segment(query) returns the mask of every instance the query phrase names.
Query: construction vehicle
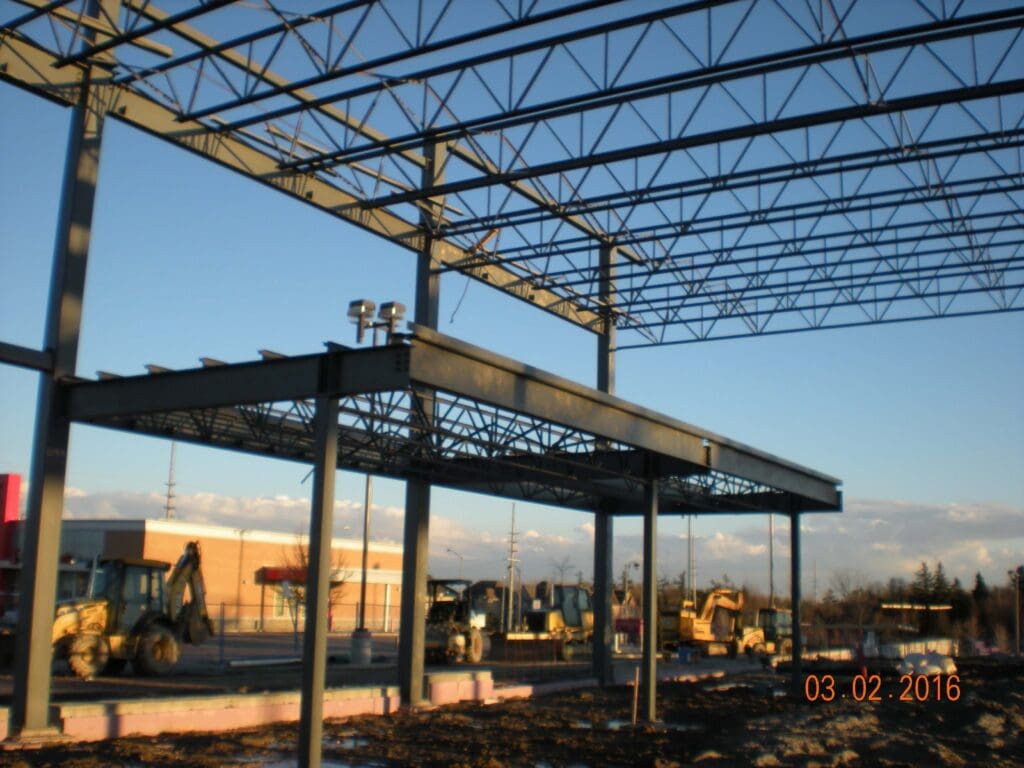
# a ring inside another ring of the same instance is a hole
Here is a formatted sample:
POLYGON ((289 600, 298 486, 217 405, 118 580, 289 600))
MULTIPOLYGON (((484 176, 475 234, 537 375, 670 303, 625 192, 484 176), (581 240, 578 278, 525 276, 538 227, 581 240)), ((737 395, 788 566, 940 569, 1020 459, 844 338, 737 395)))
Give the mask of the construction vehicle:
MULTIPOLYGON (((427 584, 428 599, 427 622, 425 637, 425 653, 428 658, 438 661, 478 663, 484 658, 486 641, 484 633, 488 618, 487 596, 482 589, 476 591, 471 581, 460 579, 429 580, 427 584)), ((497 603, 496 597, 489 602, 497 603)))
POLYGON ((206 606, 198 542, 189 542, 173 570, 166 562, 137 559, 112 559, 100 561, 93 574, 88 596, 58 601, 52 632, 54 659, 66 659, 73 673, 87 680, 101 673, 118 674, 130 660, 136 674, 156 676, 168 674, 178 661, 182 640, 197 645, 215 633, 206 606), (186 587, 192 599, 184 601, 186 587), (166 582, 163 575, 170 569, 166 582))
POLYGON ((787 655, 791 653, 793 630, 791 611, 787 609, 771 608, 760 608, 756 615, 756 626, 743 628, 738 647, 748 653, 760 655, 787 655))
POLYGON ((590 593, 580 585, 551 585, 547 582, 539 582, 531 606, 523 613, 524 630, 496 635, 492 638, 496 654, 521 660, 533 655, 538 658, 553 657, 567 662, 574 655, 574 647, 591 642, 594 624, 590 593))
POLYGON ((659 645, 664 650, 674 651, 681 646, 688 646, 705 655, 726 655, 733 656, 746 648, 739 625, 743 603, 743 592, 724 588, 715 588, 709 592, 699 613, 693 600, 684 600, 679 610, 661 611, 659 626, 659 645))

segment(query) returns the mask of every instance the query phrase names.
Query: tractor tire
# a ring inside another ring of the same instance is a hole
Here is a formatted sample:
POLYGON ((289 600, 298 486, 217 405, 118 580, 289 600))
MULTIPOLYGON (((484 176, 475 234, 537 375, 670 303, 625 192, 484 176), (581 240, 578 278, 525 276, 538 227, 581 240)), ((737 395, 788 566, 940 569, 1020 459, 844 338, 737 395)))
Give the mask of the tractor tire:
POLYGON ((483 638, 480 632, 476 627, 471 627, 466 637, 465 654, 465 662, 471 664, 478 664, 483 658, 483 638))
POLYGON ((75 675, 85 680, 93 679, 103 671, 109 660, 109 644, 103 636, 94 634, 81 634, 75 636, 70 642, 68 648, 68 663, 70 668, 75 675))
POLYGON ((119 658, 109 658, 109 659, 103 669, 103 674, 115 676, 120 674, 125 668, 127 663, 127 659, 119 658))
POLYGON ((790 655, 792 652, 792 639, 784 639, 779 645, 779 653, 782 655, 790 655))
POLYGON ((140 638, 136 655, 133 661, 133 668, 137 674, 148 676, 164 676, 170 673, 176 664, 180 655, 180 647, 177 639, 171 629, 161 624, 153 624, 145 630, 140 638))
POLYGON ((764 657, 766 654, 766 647, 764 643, 758 642, 753 648, 753 654, 759 657, 764 657))
POLYGON ((566 640, 557 645, 557 653, 559 661, 567 662, 572 660, 573 656, 573 648, 569 641, 566 640))

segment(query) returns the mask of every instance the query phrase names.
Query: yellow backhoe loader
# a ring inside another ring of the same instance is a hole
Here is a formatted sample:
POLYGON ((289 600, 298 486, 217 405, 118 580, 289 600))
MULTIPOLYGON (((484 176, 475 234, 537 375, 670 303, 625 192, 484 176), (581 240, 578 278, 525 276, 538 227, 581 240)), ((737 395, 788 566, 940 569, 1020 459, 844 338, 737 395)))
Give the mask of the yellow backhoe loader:
POLYGON ((113 559, 100 562, 94 572, 87 596, 58 602, 52 633, 53 652, 56 659, 66 659, 72 671, 80 677, 88 679, 101 673, 116 674, 131 660, 134 672, 143 675, 166 675, 178 661, 182 640, 197 645, 215 633, 207 611, 198 542, 189 542, 173 570, 166 562, 136 559, 113 559), (185 601, 186 588, 191 599, 185 601), (165 582, 164 574, 170 572, 165 582))

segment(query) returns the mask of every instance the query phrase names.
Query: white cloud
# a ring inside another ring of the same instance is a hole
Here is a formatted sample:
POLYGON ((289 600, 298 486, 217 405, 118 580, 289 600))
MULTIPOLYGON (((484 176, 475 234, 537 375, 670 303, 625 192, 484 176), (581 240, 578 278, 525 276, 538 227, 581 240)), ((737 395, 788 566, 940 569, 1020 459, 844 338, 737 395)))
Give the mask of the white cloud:
MULTIPOLYGON (((805 591, 809 591, 815 564, 819 591, 823 590, 834 570, 856 568, 872 580, 884 581, 891 577, 911 578, 921 561, 942 562, 948 574, 969 582, 977 570, 998 584, 1004 579, 1006 570, 1024 561, 1024 508, 982 503, 924 504, 898 500, 848 499, 843 514, 807 515, 801 525, 805 591)), ((695 530, 699 581, 703 584, 726 573, 736 582, 766 587, 768 579, 767 518, 733 518, 700 518, 695 530)), ((465 575, 475 578, 498 578, 504 571, 509 546, 503 520, 492 525, 464 515, 453 515, 435 506, 430 519, 431 569, 435 576, 453 576, 460 565, 457 552, 465 575)), ((203 491, 176 497, 177 518, 231 526, 295 532, 308 526, 310 499, 291 496, 233 497, 203 491)), ((527 579, 550 577, 555 565, 568 557, 574 572, 592 573, 594 525, 589 517, 563 534, 534 527, 519 533, 521 567, 527 579)), ((68 518, 154 518, 163 516, 165 497, 159 493, 96 492, 69 487, 64 504, 68 518)), ((686 569, 686 538, 673 532, 659 537, 658 573, 671 579, 686 569)), ((401 543, 403 536, 404 508, 373 505, 371 534, 375 540, 401 543)), ((363 517, 362 500, 340 499, 335 502, 335 534, 361 536, 363 517)), ((776 519, 775 580, 778 591, 788 589, 789 522, 776 519)), ((638 532, 615 537, 615 566, 641 558, 642 538, 638 532)))

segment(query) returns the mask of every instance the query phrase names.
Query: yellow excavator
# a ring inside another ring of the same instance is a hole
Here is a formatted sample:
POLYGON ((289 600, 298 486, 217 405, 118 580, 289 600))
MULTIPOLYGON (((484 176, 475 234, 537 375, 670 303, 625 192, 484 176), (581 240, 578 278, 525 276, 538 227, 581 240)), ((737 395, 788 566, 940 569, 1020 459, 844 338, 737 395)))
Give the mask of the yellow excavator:
POLYGON ((88 596, 58 603, 52 634, 55 659, 66 659, 71 670, 80 677, 88 679, 101 673, 118 674, 130 660, 136 674, 155 676, 168 674, 178 662, 182 640, 197 645, 215 633, 207 611, 198 542, 189 542, 173 569, 165 562, 136 559, 114 559, 100 562, 94 573, 88 596), (185 601, 186 588, 191 599, 185 601), (165 582, 164 574, 171 570, 165 582))
POLYGON ((690 646, 698 649, 706 655, 734 655, 743 648, 739 628, 739 624, 743 603, 743 592, 724 588, 715 588, 707 594, 702 608, 698 614, 694 601, 684 600, 679 610, 660 611, 659 632, 660 647, 664 650, 674 650, 680 646, 690 646))

